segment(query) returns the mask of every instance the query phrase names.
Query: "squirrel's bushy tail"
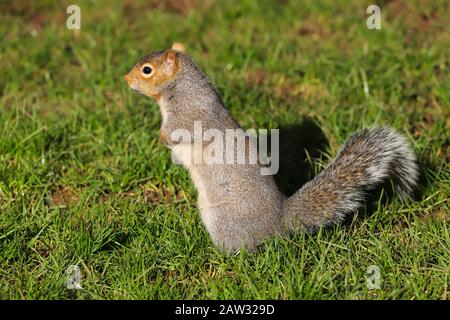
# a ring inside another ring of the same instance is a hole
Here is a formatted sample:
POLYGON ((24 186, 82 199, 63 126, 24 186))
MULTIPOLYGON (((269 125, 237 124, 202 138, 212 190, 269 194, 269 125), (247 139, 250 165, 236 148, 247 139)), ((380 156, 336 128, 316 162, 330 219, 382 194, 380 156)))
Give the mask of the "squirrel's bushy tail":
POLYGON ((367 192, 379 187, 389 179, 393 181, 396 188, 402 198, 409 198, 418 180, 418 170, 414 154, 403 136, 388 128, 378 128, 374 129, 365 129, 354 134, 341 148, 338 154, 328 167, 311 181, 307 183, 284 203, 282 215, 284 224, 292 231, 300 229, 313 230, 323 226, 330 225, 343 219, 347 214, 355 211, 362 205, 367 192))

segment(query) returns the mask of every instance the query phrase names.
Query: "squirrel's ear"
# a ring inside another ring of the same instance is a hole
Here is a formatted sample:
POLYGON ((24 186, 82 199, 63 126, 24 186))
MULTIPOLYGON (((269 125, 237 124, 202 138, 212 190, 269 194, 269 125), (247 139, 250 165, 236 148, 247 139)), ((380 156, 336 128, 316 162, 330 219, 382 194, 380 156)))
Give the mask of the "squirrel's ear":
POLYGON ((176 51, 172 49, 167 49, 165 53, 165 59, 166 63, 171 64, 175 64, 177 58, 176 55, 176 51))
POLYGON ((185 52, 185 48, 182 44, 178 42, 174 42, 171 48, 171 49, 177 51, 185 53, 183 52, 185 52))

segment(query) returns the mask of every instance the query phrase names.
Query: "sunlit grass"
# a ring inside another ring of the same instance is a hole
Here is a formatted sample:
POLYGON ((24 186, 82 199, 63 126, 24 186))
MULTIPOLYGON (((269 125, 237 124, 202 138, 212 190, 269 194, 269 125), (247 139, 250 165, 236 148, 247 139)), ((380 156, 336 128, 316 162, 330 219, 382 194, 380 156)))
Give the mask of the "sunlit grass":
POLYGON ((447 1, 421 2, 394 1, 382 6, 382 30, 368 30, 365 25, 367 2, 272 1, 224 1, 190 8, 150 1, 133 2, 81 1, 82 25, 78 34, 64 28, 68 1, 37 4, 26 1, 13 1, 1 7, 0 92, 0 299, 170 299, 174 298, 281 299, 448 299, 450 237, 448 229, 450 183, 449 166, 450 85, 449 72, 449 7, 447 1), (280 141, 297 140, 300 155, 305 148, 303 159, 281 160, 280 183, 284 190, 296 188, 319 171, 353 131, 371 125, 389 125, 406 134, 418 156, 422 169, 421 189, 415 202, 403 203, 396 198, 376 202, 368 212, 361 210, 350 223, 311 235, 294 235, 289 239, 268 240, 264 251, 228 257, 214 248, 200 220, 196 202, 196 192, 185 170, 171 163, 169 151, 158 141, 160 118, 156 104, 129 91, 122 78, 140 57, 154 50, 167 48, 175 41, 182 41, 199 65, 211 76, 232 114, 244 128, 279 128, 293 136, 280 141), (67 290, 65 270, 71 265, 80 266, 83 290, 67 290), (381 290, 367 290, 367 267, 377 265, 381 273, 381 290))

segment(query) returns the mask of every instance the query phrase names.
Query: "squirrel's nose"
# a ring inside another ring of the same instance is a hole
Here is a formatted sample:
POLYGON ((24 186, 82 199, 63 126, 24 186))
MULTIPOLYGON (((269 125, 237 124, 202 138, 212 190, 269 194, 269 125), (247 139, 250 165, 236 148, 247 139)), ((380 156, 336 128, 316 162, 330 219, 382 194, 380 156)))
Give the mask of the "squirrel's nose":
POLYGON ((131 81, 131 76, 128 74, 127 73, 124 77, 124 78, 129 85, 131 81))

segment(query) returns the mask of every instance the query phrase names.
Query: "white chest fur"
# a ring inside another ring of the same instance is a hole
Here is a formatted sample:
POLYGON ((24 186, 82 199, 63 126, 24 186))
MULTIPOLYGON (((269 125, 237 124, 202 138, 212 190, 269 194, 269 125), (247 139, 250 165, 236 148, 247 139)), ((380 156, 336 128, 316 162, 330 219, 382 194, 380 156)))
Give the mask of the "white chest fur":
POLYGON ((199 168, 193 165, 193 144, 178 144, 171 147, 172 151, 172 161, 178 164, 181 164, 188 169, 192 180, 198 192, 198 203, 203 223, 210 232, 213 227, 214 210, 212 210, 208 196, 208 191, 205 185, 204 179, 200 173, 199 168))
POLYGON ((193 168, 192 163, 193 163, 192 158, 193 160, 192 153, 192 144, 180 144, 182 143, 174 145, 171 147, 172 153, 172 161, 177 164, 180 164, 189 169, 193 168))

